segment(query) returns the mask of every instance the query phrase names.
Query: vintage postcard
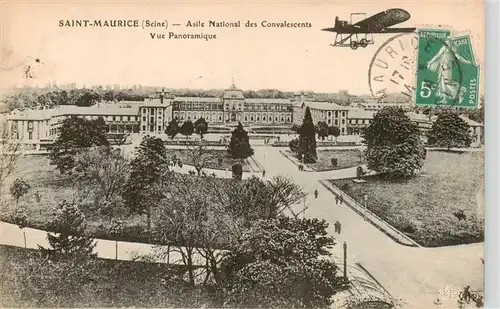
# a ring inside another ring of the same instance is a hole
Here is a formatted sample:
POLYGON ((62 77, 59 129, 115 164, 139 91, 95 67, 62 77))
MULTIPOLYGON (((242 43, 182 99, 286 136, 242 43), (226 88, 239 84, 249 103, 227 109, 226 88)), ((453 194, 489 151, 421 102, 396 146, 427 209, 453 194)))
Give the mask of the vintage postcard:
POLYGON ((300 2, 30 2, 2 1, 1 6, 0 199, 0 305, 4 307, 75 307, 388 308, 483 308, 485 299, 484 259, 484 142, 484 106, 484 100, 485 10, 483 1, 449 2, 384 1, 300 2))

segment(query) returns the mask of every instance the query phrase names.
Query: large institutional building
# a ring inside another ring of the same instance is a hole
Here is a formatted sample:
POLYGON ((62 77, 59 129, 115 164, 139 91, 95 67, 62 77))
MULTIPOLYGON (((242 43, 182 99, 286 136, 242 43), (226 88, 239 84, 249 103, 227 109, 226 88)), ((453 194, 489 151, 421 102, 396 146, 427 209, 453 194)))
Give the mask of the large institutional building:
MULTIPOLYGON (((193 122, 203 117, 211 127, 234 127, 239 121, 247 127, 282 127, 289 128, 294 124, 301 124, 308 106, 315 124, 320 121, 339 128, 341 135, 360 135, 370 123, 376 111, 386 105, 375 104, 344 106, 332 103, 309 100, 299 93, 292 99, 256 98, 245 98, 241 90, 232 85, 229 89, 226 89, 221 97, 174 97, 163 91, 157 92, 157 96, 143 101, 127 101, 115 103, 100 103, 90 107, 83 107, 64 105, 49 109, 27 110, 14 110, 6 117, 11 138, 37 149, 52 144, 57 137, 64 119, 75 116, 90 119, 103 118, 110 134, 135 133, 155 135, 164 133, 169 122, 175 118, 181 123, 188 120, 193 122)), ((429 130, 434 120, 424 115, 408 112, 411 119, 423 130, 429 130)), ((475 144, 479 143, 482 133, 482 125, 467 118, 464 118, 471 127, 471 133, 475 138, 475 144)), ((406 104, 397 104, 403 108, 406 104)))

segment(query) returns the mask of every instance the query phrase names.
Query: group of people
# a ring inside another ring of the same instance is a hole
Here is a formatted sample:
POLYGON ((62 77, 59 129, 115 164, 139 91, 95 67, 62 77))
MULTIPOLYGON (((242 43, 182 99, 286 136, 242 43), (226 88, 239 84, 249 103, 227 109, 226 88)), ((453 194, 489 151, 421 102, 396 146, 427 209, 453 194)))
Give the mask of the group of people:
MULTIPOLYGON (((338 221, 337 221, 334 223, 335 233, 340 234, 341 234, 341 223, 338 221)), ((344 200, 342 195, 340 196, 337 195, 335 196, 336 204, 343 204, 343 202, 344 200)), ((315 189, 314 194, 315 199, 317 199, 319 195, 319 193, 317 189, 315 189)))
POLYGON ((174 155, 170 162, 170 166, 174 167, 179 166, 181 169, 182 167, 182 163, 180 159, 176 158, 176 156, 174 155))
POLYGON ((337 194, 335 197, 336 203, 337 205, 340 204, 342 205, 344 201, 344 199, 342 195, 338 196, 337 194))

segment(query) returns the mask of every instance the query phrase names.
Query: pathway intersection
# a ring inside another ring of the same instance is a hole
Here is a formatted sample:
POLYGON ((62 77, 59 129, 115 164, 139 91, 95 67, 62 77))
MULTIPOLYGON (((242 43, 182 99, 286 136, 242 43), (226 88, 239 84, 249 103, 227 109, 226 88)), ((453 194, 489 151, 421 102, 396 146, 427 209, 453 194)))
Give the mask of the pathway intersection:
MULTIPOLYGON (((473 290, 484 290, 483 277, 483 265, 480 259, 483 257, 484 243, 436 248, 411 247, 398 244, 346 205, 336 205, 333 194, 320 184, 318 180, 348 178, 356 176, 356 168, 316 173, 312 172, 300 172, 296 166, 282 155, 276 147, 255 147, 255 153, 254 157, 266 169, 268 178, 278 175, 287 176, 303 187, 308 194, 306 202, 307 209, 305 213, 306 217, 313 217, 324 219, 330 224, 329 232, 337 238, 337 244, 332 251, 338 258, 342 256, 342 245, 344 241, 348 243, 348 258, 353 262, 360 262, 396 299, 401 299, 405 308, 432 308, 439 292, 450 288, 461 289, 469 284, 473 290), (342 223, 342 234, 335 234, 333 224, 336 220, 342 223), (316 188, 319 193, 318 198, 314 199, 313 193, 316 188)), ((304 205, 298 204, 297 211, 304 205)))

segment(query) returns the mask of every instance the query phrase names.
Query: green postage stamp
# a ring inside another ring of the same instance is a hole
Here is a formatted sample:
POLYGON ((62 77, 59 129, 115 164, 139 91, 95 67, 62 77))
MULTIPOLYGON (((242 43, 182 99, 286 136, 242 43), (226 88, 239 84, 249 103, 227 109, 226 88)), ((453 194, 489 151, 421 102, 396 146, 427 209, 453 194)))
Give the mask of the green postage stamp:
POLYGON ((449 30, 435 30, 423 29, 418 31, 418 48, 417 61, 418 65, 416 75, 416 87, 415 104, 418 106, 448 106, 468 108, 474 108, 478 107, 479 80, 480 72, 473 53, 471 42, 469 36, 451 37, 449 30))

